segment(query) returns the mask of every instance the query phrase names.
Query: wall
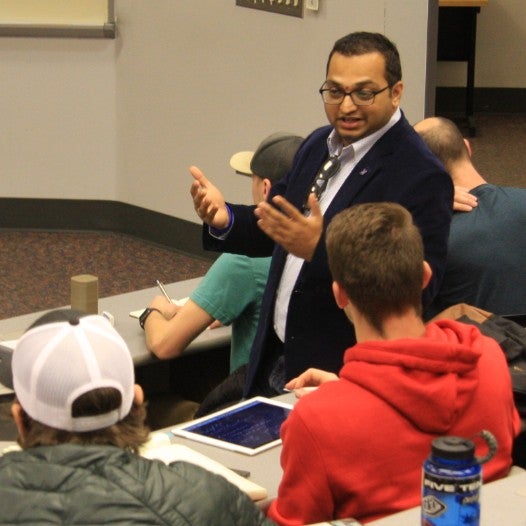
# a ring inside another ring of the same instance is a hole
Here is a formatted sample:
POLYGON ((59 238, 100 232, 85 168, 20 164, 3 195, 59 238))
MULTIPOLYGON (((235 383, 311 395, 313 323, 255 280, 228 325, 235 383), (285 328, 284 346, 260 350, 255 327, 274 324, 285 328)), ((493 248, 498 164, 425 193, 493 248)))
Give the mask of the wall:
MULTIPOLYGON (((489 0, 488 5, 481 8, 477 22, 477 33, 475 87, 496 88, 526 88, 526 63, 523 55, 526 48, 526 2, 522 0, 489 0)), ((451 63, 439 62, 437 69, 437 86, 465 86, 466 78, 466 63, 451 63)))
MULTIPOLYGON (((196 217, 188 193, 191 179, 186 168, 195 163, 222 189, 229 200, 250 202, 247 180, 235 176, 228 165, 228 160, 235 151, 254 148, 263 137, 277 130, 306 134, 327 121, 317 91, 324 79, 326 58, 334 40, 353 30, 365 29, 387 32, 400 46, 406 71, 408 111, 415 119, 423 106, 424 58, 421 49, 412 45, 413 38, 425 42, 425 29, 408 37, 404 28, 403 11, 392 2, 367 2, 367 9, 357 9, 355 0, 335 0, 320 2, 321 8, 317 14, 307 11, 302 19, 237 7, 231 2, 200 2, 208 8, 196 9, 194 2, 179 2, 175 11, 170 2, 156 0, 139 4, 124 1, 117 4, 119 29, 123 35, 117 57, 119 190, 128 202, 194 221, 196 217)), ((413 15, 425 20, 426 12, 420 0, 405 3, 414 5, 413 15)))
POLYGON ((116 40, 1 38, 0 43, 0 82, 3 91, 0 100, 0 169, 3 197, 104 199, 120 201, 192 221, 196 220, 188 193, 190 182, 187 166, 197 163, 233 201, 250 201, 250 193, 246 179, 236 177, 228 165, 229 156, 238 150, 254 148, 262 137, 279 129, 305 134, 326 121, 317 90, 324 78, 326 57, 334 40, 353 30, 383 31, 398 44, 402 57, 406 89, 402 106, 411 122, 421 118, 424 114, 427 31, 427 3, 420 0, 376 0, 365 3, 352 0, 320 0, 319 12, 306 11, 303 19, 237 7, 234 1, 200 0, 116 0, 118 35, 116 40), (407 19, 423 21, 407 31, 407 19))
POLYGON ((4 37, 0 39, 0 116, 0 171, 3 197, 45 197, 102 198, 116 195, 116 147, 114 42, 106 40, 51 39, 4 37))

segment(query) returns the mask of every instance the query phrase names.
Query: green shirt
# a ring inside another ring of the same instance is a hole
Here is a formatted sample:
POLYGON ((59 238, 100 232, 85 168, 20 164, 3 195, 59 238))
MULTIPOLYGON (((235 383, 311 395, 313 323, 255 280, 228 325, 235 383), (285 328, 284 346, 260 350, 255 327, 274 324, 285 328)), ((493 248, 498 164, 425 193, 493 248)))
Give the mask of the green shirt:
POLYGON ((253 258, 242 255, 224 253, 215 261, 198 286, 189 297, 211 316, 220 321, 224 325, 232 325, 232 335, 230 361, 230 368, 231 372, 248 362, 250 352, 255 335, 258 323, 263 292, 267 281, 271 257, 253 258))

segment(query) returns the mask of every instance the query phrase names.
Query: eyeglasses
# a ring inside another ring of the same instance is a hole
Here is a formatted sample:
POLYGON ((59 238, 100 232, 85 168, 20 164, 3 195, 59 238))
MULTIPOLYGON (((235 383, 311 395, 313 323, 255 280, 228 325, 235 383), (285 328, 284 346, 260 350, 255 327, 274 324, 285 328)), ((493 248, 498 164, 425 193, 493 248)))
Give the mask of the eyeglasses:
POLYGON ((303 208, 304 212, 309 212, 308 202, 308 198, 311 193, 314 193, 318 201, 326 188, 329 180, 339 170, 341 162, 337 156, 331 156, 324 164, 314 180, 307 195, 303 208))
POLYGON ((376 91, 364 88, 358 89, 351 91, 346 91, 339 87, 335 86, 328 86, 325 82, 319 90, 319 91, 325 104, 341 104, 346 96, 350 96, 353 103, 357 106, 365 106, 373 104, 376 95, 390 88, 392 86, 388 85, 382 89, 376 91))

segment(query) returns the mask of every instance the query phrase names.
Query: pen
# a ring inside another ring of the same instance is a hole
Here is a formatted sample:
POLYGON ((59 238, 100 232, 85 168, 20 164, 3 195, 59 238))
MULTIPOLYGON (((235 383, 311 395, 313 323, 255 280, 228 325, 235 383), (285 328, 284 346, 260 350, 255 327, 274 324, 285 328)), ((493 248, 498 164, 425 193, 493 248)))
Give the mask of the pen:
POLYGON ((173 303, 171 298, 170 297, 167 293, 162 282, 160 280, 156 280, 156 283, 160 290, 167 300, 171 303, 173 303))

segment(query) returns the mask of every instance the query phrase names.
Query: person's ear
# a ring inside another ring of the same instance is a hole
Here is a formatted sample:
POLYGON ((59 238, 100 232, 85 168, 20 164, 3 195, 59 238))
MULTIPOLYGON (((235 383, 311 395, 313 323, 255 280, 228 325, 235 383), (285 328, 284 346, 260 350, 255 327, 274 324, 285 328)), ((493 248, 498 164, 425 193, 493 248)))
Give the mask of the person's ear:
POLYGON ((433 273, 431 268, 428 262, 424 260, 423 265, 423 282, 422 289, 425 289, 429 283, 431 279, 433 273))
POLYGON ((11 409, 11 413, 17 428, 19 436, 23 439, 25 436, 27 431, 24 424, 23 415, 23 410, 21 406, 18 402, 13 402, 11 409))
POLYGON ((332 288, 333 294, 337 304, 340 309, 344 309, 349 303, 349 299, 347 294, 343 287, 336 281, 333 281, 332 288))
POLYGON ((397 82, 391 87, 391 98, 393 102, 393 103, 397 108, 399 105, 403 90, 403 83, 401 80, 397 82))
POLYGON ((264 200, 266 200, 272 186, 271 180, 267 178, 263 178, 263 186, 262 190, 263 192, 263 196, 264 200))
POLYGON ((141 386, 135 383, 134 388, 134 403, 137 405, 142 405, 144 402, 144 392, 141 386))
POLYGON ((464 138, 463 140, 467 150, 470 157, 472 156, 472 151, 470 143, 468 139, 464 138))

